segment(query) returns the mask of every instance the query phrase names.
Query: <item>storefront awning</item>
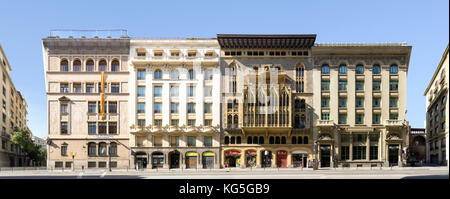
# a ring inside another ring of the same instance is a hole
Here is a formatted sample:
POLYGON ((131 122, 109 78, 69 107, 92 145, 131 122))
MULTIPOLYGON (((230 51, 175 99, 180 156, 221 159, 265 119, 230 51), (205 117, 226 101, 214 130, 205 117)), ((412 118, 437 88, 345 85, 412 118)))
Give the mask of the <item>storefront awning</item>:
POLYGON ((214 156, 216 155, 212 152, 205 152, 201 155, 206 156, 214 156))
POLYGON ((186 155, 188 157, 195 157, 199 155, 195 152, 187 152, 186 155))
POLYGON ((295 151, 293 152, 291 153, 293 154, 309 154, 305 151, 295 151))

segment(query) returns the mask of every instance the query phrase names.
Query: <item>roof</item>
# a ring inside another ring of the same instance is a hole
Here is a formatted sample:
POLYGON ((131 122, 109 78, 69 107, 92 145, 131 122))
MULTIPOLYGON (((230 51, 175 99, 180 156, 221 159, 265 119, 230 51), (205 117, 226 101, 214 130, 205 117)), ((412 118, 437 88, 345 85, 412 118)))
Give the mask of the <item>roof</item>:
POLYGON ((281 49, 304 48, 309 48, 313 46, 316 38, 316 34, 292 34, 270 35, 244 34, 217 34, 218 41, 221 48, 277 48, 281 49))
POLYGON ((433 75, 432 79, 430 80, 429 84, 426 89, 423 95, 426 96, 427 93, 431 87, 432 83, 433 85, 434 80, 439 72, 445 60, 449 53, 449 44, 447 44, 447 46, 442 56, 438 66, 433 75))

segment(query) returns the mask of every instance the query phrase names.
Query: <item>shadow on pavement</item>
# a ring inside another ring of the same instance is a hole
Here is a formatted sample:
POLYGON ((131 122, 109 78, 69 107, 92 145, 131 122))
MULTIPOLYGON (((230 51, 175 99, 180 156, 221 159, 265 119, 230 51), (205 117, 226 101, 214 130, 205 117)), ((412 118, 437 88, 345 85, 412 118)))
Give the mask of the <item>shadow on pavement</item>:
POLYGON ((449 179, 449 175, 427 175, 423 176, 410 176, 402 178, 403 179, 449 179))

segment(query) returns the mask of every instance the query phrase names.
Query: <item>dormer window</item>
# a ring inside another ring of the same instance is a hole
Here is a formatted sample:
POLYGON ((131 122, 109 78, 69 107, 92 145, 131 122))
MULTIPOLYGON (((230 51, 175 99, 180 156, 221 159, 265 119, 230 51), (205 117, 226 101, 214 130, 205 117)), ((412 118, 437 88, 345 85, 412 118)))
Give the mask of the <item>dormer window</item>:
POLYGON ((195 49, 188 49, 188 57, 196 57, 197 55, 197 50, 195 49))
POLYGON ((161 57, 159 56, 163 56, 163 50, 161 49, 154 49, 154 56, 161 57))
POLYGON ((172 49, 171 51, 170 49, 171 55, 171 56, 176 57, 180 56, 180 51, 177 49, 172 49))
POLYGON ((214 53, 213 51, 209 51, 205 53, 205 57, 211 57, 215 54, 214 53))
POLYGON ((137 56, 146 56, 146 49, 144 48, 137 48, 136 50, 137 56))

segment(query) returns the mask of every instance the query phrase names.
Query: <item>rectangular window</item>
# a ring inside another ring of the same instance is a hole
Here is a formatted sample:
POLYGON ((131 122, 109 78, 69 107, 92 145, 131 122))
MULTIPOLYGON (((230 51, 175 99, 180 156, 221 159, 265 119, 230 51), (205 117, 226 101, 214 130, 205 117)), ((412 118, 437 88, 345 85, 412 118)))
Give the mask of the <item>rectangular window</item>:
POLYGON ((162 126, 162 120, 158 119, 155 119, 154 121, 154 125, 160 127, 162 126))
POLYGON ((171 103, 171 113, 179 113, 179 103, 171 103))
POLYGON ((138 104, 137 102, 138 108, 137 112, 140 113, 145 113, 145 103, 143 103, 139 102, 138 104))
POLYGON ((66 122, 61 122, 61 134, 68 134, 68 123, 66 122))
POLYGON ((188 111, 188 113, 195 113, 195 105, 197 104, 193 103, 188 103, 187 109, 188 111))
POLYGON ((154 97, 161 97, 162 95, 162 87, 160 86, 155 86, 154 89, 154 97))
POLYGON ((196 145, 196 137, 194 136, 188 136, 188 147, 195 147, 196 145))
POLYGON ((212 103, 204 103, 204 113, 212 113, 212 103))
POLYGON ((195 86, 189 86, 188 89, 188 97, 194 97, 195 95, 195 86))
POLYGON ((379 134, 373 134, 373 133, 369 135, 370 141, 371 142, 378 142, 379 140, 379 134))
POLYGON ((145 69, 139 69, 137 72, 137 80, 145 80, 145 76, 146 74, 145 69))
POLYGON ((357 81, 356 84, 356 90, 359 91, 363 91, 364 89, 364 82, 360 81, 357 81))
POLYGON ((329 106, 329 98, 322 98, 321 103, 321 107, 326 108, 330 107, 329 106))
POLYGON ((390 114, 390 120, 398 120, 398 115, 396 114, 390 114))
POLYGON ((81 93, 82 91, 81 87, 81 83, 73 83, 73 93, 81 93))
POLYGON ((357 97, 356 100, 355 104, 357 108, 363 108, 364 106, 364 98, 357 97))
POLYGON ((179 87, 177 86, 171 86, 170 91, 170 96, 173 97, 178 97, 179 95, 179 87))
POLYGON ((145 96, 145 86, 138 86, 138 87, 137 91, 138 89, 137 95, 138 97, 142 97, 145 96))
POLYGON ((338 90, 341 91, 346 91, 347 89, 347 82, 345 81, 339 81, 338 90))
POLYGON ((390 91, 398 91, 398 81, 390 81, 390 91))
POLYGON ((339 108, 346 108, 347 106, 347 98, 339 98, 338 103, 339 108))
POLYGON ((330 119, 329 114, 330 113, 322 113, 321 115, 321 119, 324 120, 329 120, 330 119))
POLYGON ((67 114, 68 112, 68 105, 66 104, 61 104, 61 114, 67 114))
POLYGON ((88 113, 96 113, 96 102, 88 102, 88 113))
POLYGON ((86 84, 86 93, 94 93, 95 92, 94 89, 95 88, 93 83, 90 83, 86 84))
POLYGON ((67 145, 62 145, 61 148, 61 154, 62 156, 66 156, 67 154, 67 145))
POLYGON ((179 145, 179 136, 171 136, 170 141, 170 146, 174 147, 178 147, 179 145))
POLYGON ((98 162, 98 167, 101 168, 106 168, 106 162, 102 161, 100 162, 98 162))
POLYGON ((321 84, 321 90, 324 91, 329 91, 329 87, 330 83, 329 81, 322 81, 321 84))
POLYGON ((344 143, 349 143, 350 141, 350 135, 348 134, 341 134, 341 142, 344 143))
MULTIPOLYGON (((60 83, 60 92, 63 93, 69 93, 69 85, 66 83, 60 83)), ((5 88, 3 89, 5 92, 5 88)), ((5 94, 5 93, 4 91, 4 96, 5 94)))
POLYGON ((108 109, 109 113, 117 113, 117 102, 108 102, 108 107, 109 105, 108 109))
POLYGON ((172 119, 171 122, 171 126, 179 126, 179 120, 177 119, 172 119))
POLYGON ((97 127, 95 122, 88 122, 88 134, 91 135, 95 135, 96 133, 96 129, 97 127))
POLYGON ((341 149, 341 160, 349 160, 349 146, 342 146, 341 149))
POLYGON ((373 98, 373 104, 372 102, 373 107, 380 107, 381 105, 381 98, 373 98))
POLYGON ((366 147, 364 146, 353 146, 353 160, 365 160, 366 158, 366 147))
POLYGON ((160 103, 154 103, 154 113, 161 113, 162 111, 162 104, 160 103))
MULTIPOLYGON (((108 85, 105 81, 104 85, 104 89, 103 87, 105 94, 108 90, 108 85)), ((98 85, 98 92, 101 93, 102 93, 101 82, 99 82, 98 85)))
POLYGON ((390 107, 393 108, 397 108, 397 106, 398 98, 391 97, 390 100, 390 107))
POLYGON ((96 168, 96 162, 88 162, 88 168, 96 168))
POLYGON ((115 161, 111 161, 110 163, 110 167, 113 168, 117 168, 117 162, 115 161))
POLYGON ((120 84, 118 83, 112 83, 111 86, 111 93, 120 93, 120 89, 118 88, 120 88, 120 84))
POLYGON ((65 168, 71 168, 72 166, 72 162, 71 161, 67 161, 66 163, 65 161, 65 168))
POLYGON ((138 127, 144 127, 146 126, 145 122, 146 124, 145 119, 138 119, 138 127))
POLYGON ((381 120, 381 115, 379 114, 373 114, 372 118, 373 122, 371 123, 376 124, 380 124, 381 120))
POLYGON ((373 89, 374 91, 378 91, 381 90, 381 81, 373 81, 373 89))
POLYGON ((204 139, 204 146, 207 147, 211 147, 212 145, 212 136, 205 136, 204 139))
POLYGON ((210 119, 205 119, 204 122, 204 126, 211 126, 212 124, 212 120, 210 119))
POLYGON ((356 114, 356 122, 355 120, 356 124, 363 124, 364 122, 364 114, 356 114))
POLYGON ((338 123, 341 124, 346 124, 347 122, 347 114, 339 114, 339 118, 338 123))
POLYGON ((109 132, 107 133, 112 134, 117 134, 117 122, 109 122, 108 125, 109 123, 108 130, 109 132))
POLYGON ((195 121, 197 120, 193 119, 189 119, 188 122, 188 124, 186 125, 191 126, 195 126, 195 121))
POLYGON ((106 134, 107 132, 107 123, 105 122, 99 122, 98 125, 98 133, 101 134, 106 134))
POLYGON ((55 162, 55 168, 63 168, 63 162, 57 161, 59 162, 55 162))
POLYGON ((205 86, 204 89, 204 97, 211 97, 212 95, 212 87, 210 86, 205 86))
POLYGON ((378 158, 378 146, 370 146, 370 160, 377 160, 378 158))

